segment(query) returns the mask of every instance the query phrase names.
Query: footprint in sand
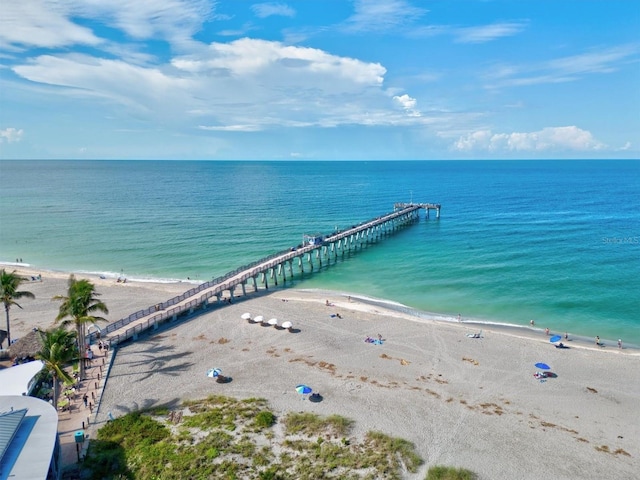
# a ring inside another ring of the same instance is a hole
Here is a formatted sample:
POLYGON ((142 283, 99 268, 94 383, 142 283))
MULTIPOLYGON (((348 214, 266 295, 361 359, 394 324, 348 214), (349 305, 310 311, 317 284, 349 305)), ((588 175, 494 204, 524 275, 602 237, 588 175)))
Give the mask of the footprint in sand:
POLYGON ((362 387, 362 385, 358 383, 354 382, 347 382, 345 385, 346 390, 350 393, 355 393, 359 391, 362 387))

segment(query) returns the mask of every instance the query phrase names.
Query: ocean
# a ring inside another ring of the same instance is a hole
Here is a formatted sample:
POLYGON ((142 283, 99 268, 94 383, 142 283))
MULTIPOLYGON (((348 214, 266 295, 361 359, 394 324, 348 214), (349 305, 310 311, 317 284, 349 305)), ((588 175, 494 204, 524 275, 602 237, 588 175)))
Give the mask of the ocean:
POLYGON ((393 211, 394 202, 441 203, 441 219, 421 217, 421 221, 316 273, 293 279, 295 288, 328 289, 396 302, 420 313, 454 321, 459 313, 464 320, 527 327, 533 318, 537 327, 560 333, 613 340, 620 338, 628 345, 640 346, 640 162, 632 161, 377 161, 373 162, 171 161, 0 161, 0 263, 21 263, 45 270, 127 277, 131 281, 170 281, 203 282, 300 243, 304 234, 329 233, 393 211))

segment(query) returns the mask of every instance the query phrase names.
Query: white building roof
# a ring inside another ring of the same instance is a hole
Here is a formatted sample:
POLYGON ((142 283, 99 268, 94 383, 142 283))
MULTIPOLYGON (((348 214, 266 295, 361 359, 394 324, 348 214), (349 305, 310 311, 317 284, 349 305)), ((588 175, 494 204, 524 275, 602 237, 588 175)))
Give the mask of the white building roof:
POLYGON ((14 366, 0 370, 0 396, 11 395, 29 395, 33 378, 40 372, 44 365, 41 360, 34 361, 14 366))
POLYGON ((0 416, 0 437, 5 438, 7 444, 3 447, 3 454, 0 460, 0 480, 46 480, 54 451, 56 446, 58 419, 57 413, 53 406, 47 402, 33 397, 18 395, 20 396, 0 396, 0 413, 6 413, 0 416), (20 419, 21 410, 26 410, 26 414, 20 419))

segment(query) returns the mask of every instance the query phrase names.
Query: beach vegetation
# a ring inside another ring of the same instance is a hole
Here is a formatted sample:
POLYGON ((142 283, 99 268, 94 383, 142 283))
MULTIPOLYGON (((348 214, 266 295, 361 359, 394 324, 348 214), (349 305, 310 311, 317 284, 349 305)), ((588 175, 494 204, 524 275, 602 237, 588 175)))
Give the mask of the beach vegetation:
POLYGON ((255 418, 255 424, 258 428, 263 429, 271 427, 275 423, 276 419, 275 415, 271 412, 266 410, 258 413, 255 418))
MULTIPOLYGON (((53 300, 60 301, 59 312, 54 321, 62 321, 63 327, 72 324, 76 327, 78 346, 81 357, 85 352, 86 324, 93 324, 99 321, 106 321, 106 318, 94 315, 97 311, 108 315, 108 309, 105 303, 101 301, 97 298, 100 294, 96 292, 94 284, 85 279, 77 280, 73 274, 69 276, 67 296, 59 295, 53 297, 53 300)), ((85 366, 83 361, 80 361, 80 379, 85 379, 85 366)))
MULTIPOLYGON (((8 272, 3 268, 0 272, 0 300, 4 305, 6 321, 6 329, 7 345, 11 346, 10 319, 10 309, 12 306, 16 306, 21 309, 23 308, 16 301, 22 298, 27 298, 34 299, 35 295, 28 291, 20 290, 21 284, 27 279, 19 275, 16 271, 8 272)), ((2 345, 2 338, 0 335, 0 348, 2 345)))
POLYGON ((415 472, 423 462, 412 443, 377 432, 368 432, 361 441, 352 436, 353 420, 335 415, 324 417, 310 413, 289 413, 280 420, 269 409, 265 399, 236 400, 228 397, 212 396, 206 399, 187 401, 179 406, 179 413, 163 407, 145 411, 135 411, 109 422, 98 431, 97 438, 91 440, 86 458, 82 465, 82 478, 166 479, 201 478, 221 479, 276 480, 290 478, 314 480, 318 478, 357 480, 383 478, 393 480, 403 478, 403 472, 415 472))
POLYGON ((59 383, 61 381, 67 384, 73 384, 74 380, 71 376, 64 368, 77 358, 76 337, 76 332, 72 331, 68 331, 63 328, 56 328, 42 333, 42 346, 40 351, 36 354, 36 358, 40 360, 44 363, 45 370, 51 375, 53 391, 52 393, 53 405, 57 410, 57 404, 59 393, 59 383))
POLYGON ((430 468, 429 469, 425 480, 474 480, 478 477, 471 471, 463 468, 458 468, 438 465, 430 468))
POLYGON ((352 428, 354 421, 338 415, 334 415, 324 418, 312 413, 306 412, 304 413, 291 413, 287 415, 284 421, 285 426, 289 434, 305 434, 310 436, 322 433, 328 433, 333 436, 339 436, 344 437, 352 428))

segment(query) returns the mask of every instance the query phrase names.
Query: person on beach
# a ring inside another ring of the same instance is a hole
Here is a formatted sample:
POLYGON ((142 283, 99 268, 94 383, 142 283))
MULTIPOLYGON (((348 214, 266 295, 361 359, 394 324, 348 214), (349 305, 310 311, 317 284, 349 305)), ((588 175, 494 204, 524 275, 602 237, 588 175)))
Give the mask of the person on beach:
POLYGON ((564 334, 564 339, 567 340, 568 340, 568 334, 566 331, 564 334))
POLYGON ((619 338, 617 344, 619 349, 622 349, 622 340, 620 339, 619 338))
POLYGON ((597 346, 600 346, 600 337, 598 336, 596 336, 595 342, 597 346))
POLYGON ((461 322, 461 315, 459 312, 458 317, 458 322, 461 322))
POLYGON ((549 332, 549 328, 546 328, 545 330, 545 334, 548 335, 549 335, 550 331, 549 332))
POLYGON ((531 320, 530 321, 530 325, 533 326, 535 325, 535 323, 533 319, 531 320))

